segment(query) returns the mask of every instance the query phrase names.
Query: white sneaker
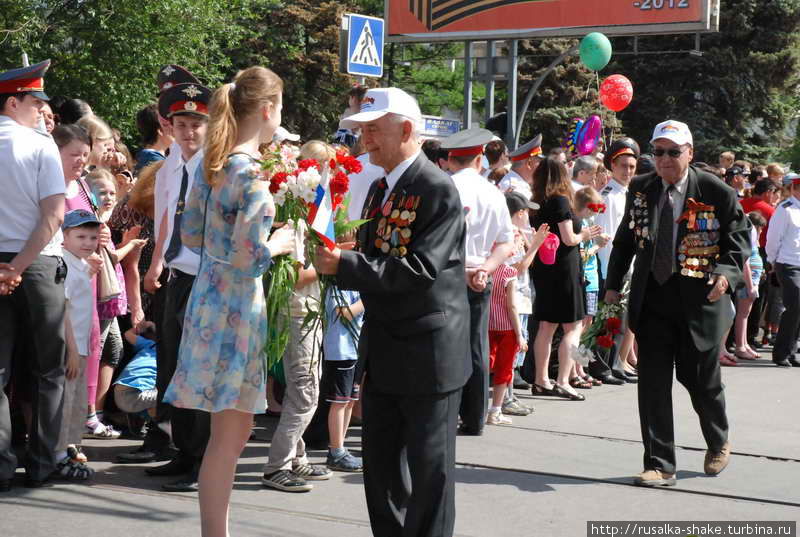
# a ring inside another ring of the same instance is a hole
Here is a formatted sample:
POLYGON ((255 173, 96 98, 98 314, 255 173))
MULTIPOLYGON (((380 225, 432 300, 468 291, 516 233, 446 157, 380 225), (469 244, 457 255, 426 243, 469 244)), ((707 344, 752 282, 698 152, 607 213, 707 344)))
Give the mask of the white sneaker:
POLYGON ((490 425, 509 425, 513 423, 511 419, 507 416, 503 415, 501 411, 496 411, 494 412, 490 411, 487 416, 486 423, 490 425))

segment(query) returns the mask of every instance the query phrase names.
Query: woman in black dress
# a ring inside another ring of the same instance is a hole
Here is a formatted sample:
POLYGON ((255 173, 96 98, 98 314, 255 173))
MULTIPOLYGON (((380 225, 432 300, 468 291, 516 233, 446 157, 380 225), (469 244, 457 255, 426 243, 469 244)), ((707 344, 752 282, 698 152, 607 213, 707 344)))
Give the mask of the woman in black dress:
POLYGON ((597 237, 602 231, 599 225, 581 229, 581 222, 574 214, 572 207, 573 192, 565 165, 554 158, 549 157, 539 165, 534 174, 534 199, 541 207, 534 216, 533 224, 535 228, 547 223, 560 240, 554 265, 545 265, 537 255, 531 271, 536 292, 534 318, 540 322, 534 343, 536 371, 533 393, 540 395, 554 395, 573 400, 584 400, 583 396, 577 393, 569 383, 569 377, 573 367, 571 349, 579 345, 582 321, 585 311, 582 268, 579 247, 580 243, 597 237), (560 324, 565 332, 558 349, 559 364, 558 377, 554 384, 548 377, 548 366, 553 335, 560 324))

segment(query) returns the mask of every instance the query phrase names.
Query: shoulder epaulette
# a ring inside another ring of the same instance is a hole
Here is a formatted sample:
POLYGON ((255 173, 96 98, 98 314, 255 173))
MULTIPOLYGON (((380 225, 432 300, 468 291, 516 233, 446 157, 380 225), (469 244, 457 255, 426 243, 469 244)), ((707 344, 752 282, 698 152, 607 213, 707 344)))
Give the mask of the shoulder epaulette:
POLYGON ((791 207, 792 206, 792 202, 791 201, 787 201, 782 204, 782 207, 787 208, 791 207))
POLYGON ((612 191, 612 187, 611 186, 607 186, 601 191, 601 195, 605 195, 610 193, 612 191))

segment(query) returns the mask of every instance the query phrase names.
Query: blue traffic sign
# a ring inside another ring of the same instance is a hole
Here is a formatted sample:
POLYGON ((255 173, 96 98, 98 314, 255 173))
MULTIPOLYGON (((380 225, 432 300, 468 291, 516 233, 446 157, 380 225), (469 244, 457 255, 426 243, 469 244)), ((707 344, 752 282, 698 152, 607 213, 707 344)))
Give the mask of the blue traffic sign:
POLYGON ((382 77, 383 67, 384 20, 378 18, 353 14, 348 14, 349 21, 348 28, 347 69, 348 74, 375 77, 382 77))

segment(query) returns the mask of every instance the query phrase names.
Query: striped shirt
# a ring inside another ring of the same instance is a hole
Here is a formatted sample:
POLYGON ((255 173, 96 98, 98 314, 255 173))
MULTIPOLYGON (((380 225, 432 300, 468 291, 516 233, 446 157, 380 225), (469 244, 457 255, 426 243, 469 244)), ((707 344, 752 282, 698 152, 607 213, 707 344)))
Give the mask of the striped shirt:
POLYGON ((511 266, 501 263, 493 275, 493 284, 490 298, 489 327, 489 331, 509 331, 514 330, 509 314, 507 306, 507 287, 509 283, 517 279, 517 271, 511 266))

